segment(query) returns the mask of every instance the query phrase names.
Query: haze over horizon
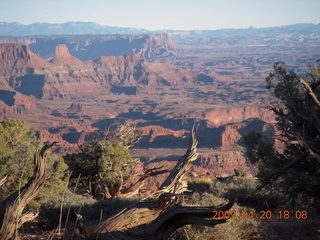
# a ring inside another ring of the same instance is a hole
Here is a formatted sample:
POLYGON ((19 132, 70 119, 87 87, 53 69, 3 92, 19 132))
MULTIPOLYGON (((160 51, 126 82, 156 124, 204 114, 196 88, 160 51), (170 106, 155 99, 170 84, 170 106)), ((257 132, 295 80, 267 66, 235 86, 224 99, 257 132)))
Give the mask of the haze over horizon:
POLYGON ((52 1, 46 0, 12 0, 1 3, 0 16, 0 21, 7 22, 18 22, 22 24, 28 24, 40 22, 49 23, 61 23, 73 21, 92 22, 109 26, 142 28, 149 30, 163 30, 167 29, 178 30, 211 30, 229 28, 267 27, 287 25, 299 23, 320 23, 320 15, 318 14, 320 7, 320 1, 316 0, 271 0, 267 1, 245 0, 230 0, 222 2, 217 0, 201 0, 197 1, 189 0, 177 0, 173 2, 168 0, 159 1, 141 0, 134 1, 125 0, 111 1, 91 0, 93 1, 61 0, 52 1))

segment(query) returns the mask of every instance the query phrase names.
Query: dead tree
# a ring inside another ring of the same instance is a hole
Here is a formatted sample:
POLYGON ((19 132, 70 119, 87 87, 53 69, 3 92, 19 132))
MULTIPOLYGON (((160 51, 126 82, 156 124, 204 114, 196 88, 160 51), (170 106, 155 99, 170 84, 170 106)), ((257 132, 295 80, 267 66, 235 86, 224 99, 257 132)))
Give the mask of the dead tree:
POLYGON ((81 215, 78 214, 78 224, 76 232, 87 239, 114 240, 164 240, 169 238, 172 233, 182 226, 189 224, 207 226, 212 226, 225 222, 225 220, 212 220, 212 210, 220 210, 224 211, 230 209, 233 205, 234 200, 229 200, 229 202, 221 206, 197 207, 185 207, 180 205, 182 199, 181 195, 186 189, 187 185, 185 179, 186 174, 191 170, 193 161, 197 159, 197 141, 195 133, 196 129, 195 126, 192 130, 192 135, 189 147, 186 153, 178 162, 162 185, 159 190, 142 200, 140 203, 129 206, 115 214, 106 218, 101 221, 93 221, 85 223, 81 215))
MULTIPOLYGON (((54 142, 53 144, 44 146, 42 149, 37 151, 34 156, 35 167, 33 176, 29 180, 25 186, 12 194, 4 200, 0 207, 0 240, 10 240, 19 239, 18 233, 18 229, 26 222, 31 220, 37 217, 39 213, 30 213, 32 212, 23 213, 26 206, 38 193, 42 189, 45 184, 46 180, 46 175, 45 164, 47 155, 46 151, 54 145, 56 144, 54 142)), ((6 180, 5 178, 0 181, 2 185, 6 180)))

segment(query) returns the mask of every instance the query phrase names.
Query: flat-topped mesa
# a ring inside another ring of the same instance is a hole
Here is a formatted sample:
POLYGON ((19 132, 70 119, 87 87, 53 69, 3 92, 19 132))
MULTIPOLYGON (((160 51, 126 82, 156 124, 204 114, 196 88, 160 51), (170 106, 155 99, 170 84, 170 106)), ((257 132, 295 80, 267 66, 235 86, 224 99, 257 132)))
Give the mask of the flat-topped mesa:
POLYGON ((68 47, 64 44, 57 44, 55 48, 55 53, 54 58, 50 61, 51 63, 62 64, 69 64, 80 63, 82 62, 78 59, 72 56, 69 51, 68 47))

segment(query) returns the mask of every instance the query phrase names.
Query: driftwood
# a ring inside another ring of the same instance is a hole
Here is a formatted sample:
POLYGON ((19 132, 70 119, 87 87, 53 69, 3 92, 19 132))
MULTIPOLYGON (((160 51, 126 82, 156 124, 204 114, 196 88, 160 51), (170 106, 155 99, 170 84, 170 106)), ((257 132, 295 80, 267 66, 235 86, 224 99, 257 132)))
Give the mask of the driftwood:
POLYGON ((37 217, 38 213, 23 213, 26 206, 38 193, 42 189, 45 184, 46 178, 45 163, 47 155, 46 151, 54 145, 56 144, 54 142, 53 144, 44 146, 42 149, 37 151, 34 156, 35 166, 34 173, 25 186, 21 189, 17 191, 4 200, 0 207, 0 240, 10 240, 19 239, 18 233, 18 229, 26 222, 31 220, 37 217))
POLYGON ((192 128, 192 135, 189 147, 185 155, 180 159, 167 178, 157 191, 146 198, 141 202, 128 207, 109 217, 100 221, 93 221, 85 223, 81 215, 78 214, 78 224, 76 232, 87 239, 122 240, 164 240, 169 238, 171 234, 179 228, 185 225, 190 224, 206 226, 212 226, 225 222, 225 220, 212 220, 212 210, 227 210, 231 208, 234 201, 232 200, 221 206, 197 207, 184 207, 180 205, 181 201, 181 195, 186 189, 187 185, 185 179, 186 174, 191 170, 193 161, 197 159, 197 149, 196 128, 192 128))

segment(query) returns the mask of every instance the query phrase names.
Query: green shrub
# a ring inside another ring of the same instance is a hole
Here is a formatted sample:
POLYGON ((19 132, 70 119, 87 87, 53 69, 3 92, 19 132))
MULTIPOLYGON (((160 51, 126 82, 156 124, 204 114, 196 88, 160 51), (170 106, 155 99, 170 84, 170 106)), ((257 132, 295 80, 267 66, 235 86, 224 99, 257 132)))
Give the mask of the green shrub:
POLYGON ((71 178, 73 183, 77 182, 77 179, 80 175, 80 180, 78 185, 78 189, 83 192, 87 192, 92 196, 98 199, 103 199, 115 195, 124 182, 129 179, 131 171, 130 167, 133 161, 130 152, 130 147, 134 145, 138 138, 135 130, 130 122, 126 122, 119 126, 112 132, 107 134, 105 140, 92 140, 86 142, 80 146, 80 152, 64 156, 64 158, 69 167, 72 172, 71 178))

